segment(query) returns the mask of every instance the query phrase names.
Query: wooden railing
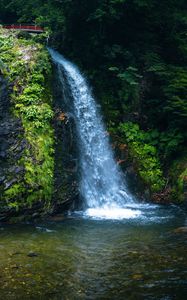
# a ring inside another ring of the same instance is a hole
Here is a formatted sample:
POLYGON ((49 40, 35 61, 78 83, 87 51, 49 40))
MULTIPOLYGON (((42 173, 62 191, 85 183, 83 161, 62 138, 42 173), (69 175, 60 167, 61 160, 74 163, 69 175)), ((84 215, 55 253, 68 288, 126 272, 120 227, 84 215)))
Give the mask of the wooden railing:
POLYGON ((16 24, 12 24, 10 25, 3 25, 3 28, 17 30, 21 30, 31 32, 36 32, 41 33, 39 32, 44 32, 44 29, 42 27, 35 25, 28 25, 16 24))

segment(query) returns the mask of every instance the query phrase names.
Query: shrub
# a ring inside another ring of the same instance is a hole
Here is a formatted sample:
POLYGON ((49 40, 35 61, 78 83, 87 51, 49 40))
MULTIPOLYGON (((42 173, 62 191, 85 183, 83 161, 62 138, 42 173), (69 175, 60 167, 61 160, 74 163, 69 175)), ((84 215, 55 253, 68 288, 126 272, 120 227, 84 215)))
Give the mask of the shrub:
POLYGON ((146 133, 139 129, 139 125, 130 122, 120 124, 119 129, 123 136, 123 138, 127 143, 129 148, 129 152, 131 157, 135 163, 135 166, 139 175, 152 192, 157 192, 163 189, 165 182, 158 157, 156 148, 152 145, 151 145, 146 142, 146 133))

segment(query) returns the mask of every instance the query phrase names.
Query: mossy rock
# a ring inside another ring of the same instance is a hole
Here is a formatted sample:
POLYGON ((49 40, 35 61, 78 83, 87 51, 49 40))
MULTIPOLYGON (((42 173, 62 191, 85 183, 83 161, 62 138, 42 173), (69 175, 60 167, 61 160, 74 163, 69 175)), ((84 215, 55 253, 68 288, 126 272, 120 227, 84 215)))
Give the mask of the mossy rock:
POLYGON ((5 172, 5 179, 0 187, 1 193, 0 198, 1 202, 0 206, 4 208, 6 206, 14 211, 23 211, 31 209, 38 203, 41 210, 41 206, 44 212, 50 210, 52 203, 52 198, 54 182, 54 131, 52 126, 53 112, 53 102, 51 84, 52 69, 49 54, 44 45, 36 42, 32 35, 28 34, 0 29, 0 33, 1 71, 8 82, 10 91, 9 96, 10 104, 5 113, 4 118, 7 123, 7 128, 9 128, 13 117, 15 121, 13 132, 10 129, 6 137, 9 143, 6 160, 4 168, 0 167, 0 174, 5 172), (24 170, 19 174, 8 170, 13 170, 15 166, 24 170))
POLYGON ((169 175, 171 179, 172 191, 172 198, 174 202, 185 203, 187 203, 187 152, 184 152, 179 159, 174 162, 169 171, 169 175))

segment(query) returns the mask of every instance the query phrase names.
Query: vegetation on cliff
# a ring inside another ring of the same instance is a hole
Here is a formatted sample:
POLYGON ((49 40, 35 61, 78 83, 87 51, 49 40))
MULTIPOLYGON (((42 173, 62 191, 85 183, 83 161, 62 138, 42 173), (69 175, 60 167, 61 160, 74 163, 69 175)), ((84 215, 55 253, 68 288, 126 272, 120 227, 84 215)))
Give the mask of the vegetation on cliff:
MULTIPOLYGON (((53 117, 51 88, 50 87, 51 66, 47 51, 43 45, 38 43, 32 37, 26 38, 22 34, 0 29, 0 66, 2 75, 7 79, 9 85, 10 113, 14 118, 21 121, 22 130, 19 136, 17 137, 18 141, 25 141, 16 163, 17 170, 21 170, 18 175, 11 172, 7 174, 5 179, 1 186, 1 201, 0 206, 6 208, 6 206, 17 210, 31 208, 33 205, 38 204, 46 209, 50 207, 53 188, 54 158, 54 135, 51 121, 53 117)), ((7 163, 11 165, 11 154, 7 159, 7 163)))

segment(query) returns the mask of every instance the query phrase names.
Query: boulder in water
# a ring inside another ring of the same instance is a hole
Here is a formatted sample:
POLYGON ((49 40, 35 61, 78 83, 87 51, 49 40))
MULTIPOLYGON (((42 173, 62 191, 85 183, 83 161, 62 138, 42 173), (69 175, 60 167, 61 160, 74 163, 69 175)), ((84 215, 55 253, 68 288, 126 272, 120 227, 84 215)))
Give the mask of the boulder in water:
POLYGON ((183 226, 185 227, 179 227, 174 230, 174 233, 183 233, 187 234, 187 226, 183 226))

